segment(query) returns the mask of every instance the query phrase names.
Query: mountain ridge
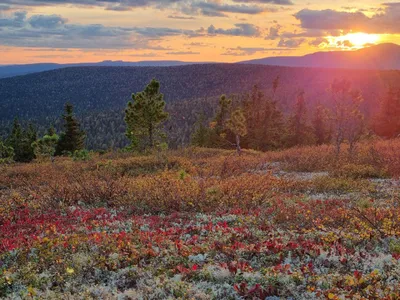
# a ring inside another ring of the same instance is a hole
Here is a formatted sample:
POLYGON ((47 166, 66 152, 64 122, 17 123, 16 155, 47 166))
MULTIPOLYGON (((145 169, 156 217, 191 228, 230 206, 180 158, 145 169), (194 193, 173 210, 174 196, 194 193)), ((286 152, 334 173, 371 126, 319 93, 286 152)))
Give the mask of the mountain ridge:
POLYGON ((301 56, 291 56, 269 57, 258 59, 242 61, 238 62, 241 64, 255 64, 294 67, 328 68, 351 69, 389 70, 396 70, 400 69, 400 45, 389 43, 385 43, 368 47, 353 51, 340 51, 318 52, 301 56))
POLYGON ((130 62, 119 60, 115 61, 109 60, 103 60, 105 61, 90 63, 70 63, 66 64, 52 63, 45 63, 23 64, 0 65, 0 79, 9 77, 27 75, 33 73, 48 71, 65 68, 74 67, 96 67, 100 66, 117 67, 160 67, 179 66, 195 64, 201 64, 207 62, 187 62, 176 60, 167 60, 149 61, 147 60, 134 62, 130 62))
MULTIPOLYGON (((385 43, 372 46, 354 51, 340 51, 318 52, 313 53, 302 56, 291 56, 269 57, 257 59, 240 61, 234 64, 256 64, 287 67, 297 67, 354 69, 389 70, 400 70, 400 45, 389 43, 385 43)), ((151 61, 147 60, 132 62, 119 60, 115 61, 109 60, 92 63, 71 63, 67 64, 49 63, 42 63, 14 65, 0 65, 0 79, 5 78, 58 69, 70 67, 96 67, 100 66, 121 67, 161 67, 182 66, 200 64, 220 64, 216 62, 188 62, 177 60, 161 60, 151 61)))

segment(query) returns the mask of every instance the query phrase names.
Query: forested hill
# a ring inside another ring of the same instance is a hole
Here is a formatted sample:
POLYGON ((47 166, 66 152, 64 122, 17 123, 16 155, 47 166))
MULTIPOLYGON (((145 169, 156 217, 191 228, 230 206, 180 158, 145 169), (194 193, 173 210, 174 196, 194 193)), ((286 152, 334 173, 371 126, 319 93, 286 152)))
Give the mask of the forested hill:
MULTIPOLYGON (((376 71, 300 68, 254 65, 230 64, 205 64, 170 67, 73 67, 9 78, 0 80, 0 119, 3 125, 16 116, 23 120, 34 119, 41 122, 45 119, 50 122, 61 115, 64 103, 68 101, 74 105, 76 113, 85 118, 84 122, 89 128, 94 126, 91 119, 94 114, 108 118, 107 111, 122 112, 132 93, 141 91, 152 78, 159 80, 169 108, 174 116, 187 119, 199 112, 198 107, 210 111, 210 101, 190 107, 190 101, 186 101, 184 110, 178 103, 184 100, 208 98, 225 94, 248 92, 254 84, 258 84, 260 88, 267 91, 271 89, 273 80, 279 75, 280 81, 276 97, 282 109, 288 111, 291 107, 299 90, 303 89, 311 107, 315 102, 328 102, 330 97, 326 90, 334 79, 348 78, 352 82, 354 87, 361 89, 365 98, 364 111, 369 115, 379 104, 379 99, 385 92, 389 84, 400 86, 400 71, 376 71)), ((89 143, 94 147, 98 147, 98 143, 92 144, 91 140, 96 139, 106 146, 111 145, 96 133, 95 127, 89 134, 89 143)), ((116 131, 123 132, 123 121, 121 116, 116 131)), ((102 117, 96 117, 96 123, 106 128, 107 124, 102 124, 102 117)), ((178 126, 190 126, 187 124, 178 126)))
POLYGON ((74 105, 76 112, 83 113, 118 108, 123 109, 130 98, 131 93, 141 91, 152 78, 159 80, 167 102, 214 96, 226 93, 239 93, 249 91, 254 84, 259 84, 261 89, 269 89, 275 77, 280 75, 280 86, 278 90, 278 97, 283 101, 291 101, 299 89, 305 89, 307 99, 320 101, 332 81, 336 78, 349 78, 355 86, 362 90, 368 104, 372 104, 383 91, 388 81, 400 83, 400 71, 360 71, 296 68, 270 66, 227 64, 208 64, 172 67, 86 67, 68 68, 32 74, 0 80, 0 119, 11 119, 15 116, 22 118, 39 118, 60 115, 65 102, 69 101, 74 105))

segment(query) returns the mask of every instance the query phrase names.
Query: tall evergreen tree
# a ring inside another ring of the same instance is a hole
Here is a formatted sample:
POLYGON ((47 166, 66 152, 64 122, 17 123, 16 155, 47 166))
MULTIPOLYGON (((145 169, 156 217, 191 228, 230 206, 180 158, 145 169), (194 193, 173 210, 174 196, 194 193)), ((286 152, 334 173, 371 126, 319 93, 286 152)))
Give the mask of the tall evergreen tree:
POLYGON ((218 135, 223 134, 225 129, 225 125, 228 117, 229 115, 229 110, 232 103, 232 100, 224 95, 223 94, 220 98, 219 103, 219 109, 215 118, 216 125, 215 128, 218 135))
POLYGON ((386 95, 381 102, 381 109, 374 122, 374 129, 377 134, 384 137, 388 138, 392 138, 400 136, 400 88, 396 89, 392 87, 390 87, 386 95))
POLYGON ((203 147, 207 147, 212 146, 210 140, 212 132, 211 133, 212 130, 205 124, 206 120, 204 113, 203 113, 199 115, 195 125, 195 130, 192 135, 191 138, 191 144, 194 146, 203 147))
POLYGON ((15 117, 12 130, 10 135, 7 141, 7 145, 14 149, 14 160, 18 162, 28 162, 32 161, 35 157, 34 150, 31 144, 36 141, 37 135, 36 130, 31 123, 26 130, 23 129, 18 119, 15 117))
MULTIPOLYGON (((248 133, 243 142, 244 145, 249 148, 264 151, 277 149, 282 147, 285 136, 285 127, 284 118, 282 112, 278 109, 277 104, 271 97, 267 97, 255 84, 250 94, 246 98, 243 103, 244 115, 246 120, 248 133)), ((278 83, 276 78, 273 85, 277 88, 278 83)))
POLYGON ((318 103, 314 111, 314 113, 312 121, 313 129, 316 140, 316 144, 319 145, 325 144, 330 142, 332 138, 332 132, 331 128, 329 124, 329 115, 327 110, 322 104, 318 103))
POLYGON ((297 96, 296 102, 294 107, 294 111, 288 122, 288 140, 287 142, 288 146, 305 145, 312 145, 315 141, 311 126, 308 123, 308 118, 307 109, 304 91, 300 91, 297 96))
POLYGON ((0 138, 0 164, 4 163, 8 163, 13 161, 14 155, 14 149, 10 146, 9 146, 0 138))
POLYGON ((159 131, 160 124, 168 118, 169 114, 164 111, 165 105, 166 104, 163 98, 163 94, 160 93, 160 83, 154 79, 145 87, 144 91, 132 95, 132 101, 129 102, 125 111, 126 135, 131 140, 132 147, 137 148, 142 144, 144 144, 144 148, 148 147, 153 148, 155 143, 156 136, 159 131), (142 142, 147 139, 147 143, 142 142))
POLYGON ((64 108, 65 112, 62 117, 64 121, 64 132, 61 133, 57 144, 55 154, 57 155, 61 155, 65 153, 72 153, 76 151, 76 150, 80 150, 84 149, 85 138, 86 138, 85 132, 80 129, 80 125, 74 116, 73 111, 73 107, 70 103, 66 103, 64 108))

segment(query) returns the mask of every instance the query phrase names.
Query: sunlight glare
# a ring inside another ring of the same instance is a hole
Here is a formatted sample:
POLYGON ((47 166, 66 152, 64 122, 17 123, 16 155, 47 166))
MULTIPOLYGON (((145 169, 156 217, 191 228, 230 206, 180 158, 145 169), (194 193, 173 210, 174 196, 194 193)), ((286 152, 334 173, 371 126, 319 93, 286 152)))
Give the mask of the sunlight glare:
POLYGON ((349 33, 345 35, 337 37, 328 37, 329 43, 330 41, 330 46, 333 46, 339 48, 354 49, 358 49, 362 48, 367 45, 372 44, 376 44, 380 39, 380 35, 376 34, 370 34, 359 32, 357 33, 349 33))

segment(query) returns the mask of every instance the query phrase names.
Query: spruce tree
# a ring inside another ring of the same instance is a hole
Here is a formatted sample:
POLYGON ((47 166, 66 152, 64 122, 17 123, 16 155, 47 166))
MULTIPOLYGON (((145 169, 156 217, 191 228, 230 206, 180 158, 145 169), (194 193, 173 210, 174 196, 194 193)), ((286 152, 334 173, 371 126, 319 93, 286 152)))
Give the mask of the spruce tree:
POLYGON ((314 111, 314 113, 312 121, 313 129, 316 140, 316 144, 319 145, 325 144, 330 142, 332 137, 332 131, 329 124, 329 115, 327 110, 322 104, 318 103, 314 111))
POLYGON ((0 164, 4 163, 8 163, 13 161, 14 155, 14 149, 10 146, 9 146, 0 138, 0 164))
POLYGON ((221 95, 219 102, 219 109, 216 115, 215 120, 216 124, 215 128, 218 135, 220 135, 224 133, 225 125, 226 122, 229 114, 229 110, 232 103, 232 100, 224 95, 221 95))
POLYGON ((85 132, 80 129, 80 124, 75 118, 73 114, 73 107, 70 103, 66 103, 64 109, 65 113, 62 117, 64 121, 64 132, 61 133, 57 144, 55 154, 60 155, 67 153, 72 153, 76 151, 76 150, 80 150, 84 149, 85 137, 86 137, 85 132))
POLYGON ((400 136, 400 88, 396 89, 392 87, 390 87, 386 95, 381 102, 381 108, 379 113, 375 120, 374 125, 374 129, 377 134, 383 137, 388 138, 394 138, 400 136))
POLYGON ((211 129, 205 125, 206 119, 204 113, 200 114, 197 121, 196 120, 195 129, 191 137, 191 144, 194 146, 202 147, 206 147, 210 146, 211 129))
POLYGON ((37 137, 37 132, 31 123, 26 130, 23 129, 18 119, 15 117, 12 130, 10 135, 7 141, 7 145, 13 148, 14 152, 14 160, 18 162, 28 162, 32 161, 35 157, 34 151, 32 143, 36 141, 37 137))
POLYGON ((165 105, 166 104, 163 98, 163 94, 160 93, 160 83, 154 79, 145 87, 144 91, 132 95, 132 101, 128 102, 125 112, 126 131, 126 135, 131 142, 132 148, 137 148, 143 144, 143 148, 149 147, 153 149, 161 123, 167 119, 169 114, 164 111, 165 105))
POLYGON ((308 123, 308 118, 307 109, 304 91, 300 91, 297 96, 296 102, 294 107, 294 111, 288 122, 288 133, 289 131, 287 145, 289 146, 306 145, 310 145, 314 143, 315 139, 313 135, 312 129, 308 123))
MULTIPOLYGON (((278 149, 283 147, 286 134, 284 118, 282 113, 279 109, 275 100, 269 96, 267 96, 255 85, 250 93, 244 101, 243 105, 244 115, 246 120, 248 133, 243 142, 245 146, 252 149, 265 151, 278 149)), ((278 89, 279 77, 273 83, 274 90, 278 89)))

